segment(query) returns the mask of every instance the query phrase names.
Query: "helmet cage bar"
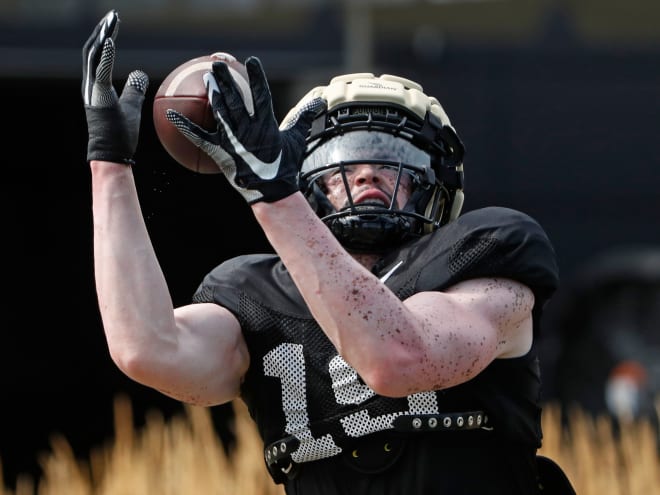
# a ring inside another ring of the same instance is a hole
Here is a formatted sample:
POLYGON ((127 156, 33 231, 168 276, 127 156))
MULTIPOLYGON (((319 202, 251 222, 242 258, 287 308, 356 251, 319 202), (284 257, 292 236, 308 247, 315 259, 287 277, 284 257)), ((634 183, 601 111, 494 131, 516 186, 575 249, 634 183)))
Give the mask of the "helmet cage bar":
POLYGON ((366 164, 381 165, 398 169, 395 187, 399 187, 401 174, 405 172, 412 176, 413 184, 427 188, 436 183, 436 177, 434 171, 430 168, 389 160, 368 158, 370 159, 341 160, 322 166, 316 167, 311 171, 301 174, 300 178, 303 182, 303 187, 306 187, 309 182, 315 181, 324 175, 327 171, 338 168, 340 169, 346 190, 350 192, 345 174, 345 167, 355 165, 366 164))
POLYGON ((374 215, 380 214, 405 216, 416 219, 426 224, 435 224, 434 220, 439 205, 434 205, 430 216, 425 216, 414 211, 414 206, 409 208, 411 202, 416 202, 416 196, 422 191, 427 191, 434 185, 442 188, 441 184, 436 184, 435 172, 430 168, 388 160, 369 159, 367 160, 348 160, 332 163, 325 166, 316 168, 312 171, 302 175, 303 187, 303 192, 306 197, 314 193, 315 187, 324 192, 327 188, 322 182, 323 176, 330 170, 339 169, 349 205, 340 211, 332 209, 330 213, 321 217, 323 221, 349 216, 374 215), (388 207, 380 207, 372 205, 367 205, 368 211, 355 204, 352 195, 346 172, 346 167, 362 164, 382 165, 397 169, 393 193, 388 207), (399 189, 403 173, 407 173, 411 175, 413 183, 413 188, 408 204, 401 209, 396 208, 399 189))
MULTIPOLYGON (((353 165, 362 164, 362 161, 353 160, 348 162, 344 161, 339 162, 338 166, 340 170, 343 183, 351 211, 358 215, 354 202, 346 174, 345 167, 353 165)), ((397 169, 397 173, 392 196, 388 210, 392 211, 395 206, 401 179, 401 175, 403 170, 403 163, 400 162, 396 165, 397 169)), ((379 164, 385 164, 383 162, 388 162, 384 160, 379 164)), ((369 164, 377 164, 370 161, 369 164)), ((322 179, 321 175, 320 179, 322 179)))

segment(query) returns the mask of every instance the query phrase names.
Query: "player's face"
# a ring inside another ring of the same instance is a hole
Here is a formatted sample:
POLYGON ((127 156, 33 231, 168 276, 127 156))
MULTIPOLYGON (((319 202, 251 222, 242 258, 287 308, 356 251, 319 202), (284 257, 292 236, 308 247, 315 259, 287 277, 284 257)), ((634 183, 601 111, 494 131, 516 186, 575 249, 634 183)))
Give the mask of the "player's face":
MULTIPOLYGON (((345 166, 345 174, 354 204, 372 204, 385 207, 390 207, 395 188, 398 172, 397 168, 374 164, 359 164, 345 166)), ((349 205, 348 198, 341 172, 337 170, 327 174, 322 178, 329 201, 338 212, 349 205)), ((412 179, 408 173, 402 173, 396 200, 396 205, 400 210, 406 204, 410 196, 412 188, 412 179)))

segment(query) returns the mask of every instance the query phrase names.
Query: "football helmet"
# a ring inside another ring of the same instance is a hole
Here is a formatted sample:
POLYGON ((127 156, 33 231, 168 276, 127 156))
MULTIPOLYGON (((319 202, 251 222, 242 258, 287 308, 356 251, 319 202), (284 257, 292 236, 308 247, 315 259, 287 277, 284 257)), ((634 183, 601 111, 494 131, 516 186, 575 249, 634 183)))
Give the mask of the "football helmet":
POLYGON ((436 98, 426 95, 418 83, 393 75, 376 76, 371 73, 357 73, 334 77, 327 86, 318 86, 307 93, 282 121, 281 128, 285 129, 313 98, 322 97, 327 101, 327 108, 316 117, 307 138, 307 148, 299 175, 300 189, 320 217, 347 250, 354 252, 379 253, 397 246, 409 240, 431 232, 459 215, 463 202, 463 163, 464 147, 444 110, 436 98), (358 164, 372 164, 396 169, 396 180, 391 203, 387 205, 368 203, 354 204, 346 177, 346 167, 358 164), (347 205, 338 211, 329 202, 321 178, 327 173, 340 173, 348 195, 347 205), (402 208, 397 207, 396 196, 404 173, 412 178, 412 190, 407 204, 402 208))

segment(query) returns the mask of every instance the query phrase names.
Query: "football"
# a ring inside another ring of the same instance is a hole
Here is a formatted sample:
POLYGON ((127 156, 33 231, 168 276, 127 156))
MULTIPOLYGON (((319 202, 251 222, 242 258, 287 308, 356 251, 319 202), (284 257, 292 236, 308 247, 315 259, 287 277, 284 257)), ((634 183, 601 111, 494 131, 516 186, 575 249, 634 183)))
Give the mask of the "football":
POLYGON ((244 65, 229 53, 217 52, 212 54, 191 59, 178 66, 167 75, 156 92, 153 103, 153 121, 157 136, 164 148, 178 163, 195 172, 204 174, 219 173, 220 169, 208 155, 190 142, 167 118, 166 113, 168 109, 176 110, 204 129, 211 131, 216 130, 216 123, 207 96, 207 92, 202 76, 211 69, 214 61, 223 61, 227 64, 248 108, 251 109, 252 102, 247 73, 244 65))

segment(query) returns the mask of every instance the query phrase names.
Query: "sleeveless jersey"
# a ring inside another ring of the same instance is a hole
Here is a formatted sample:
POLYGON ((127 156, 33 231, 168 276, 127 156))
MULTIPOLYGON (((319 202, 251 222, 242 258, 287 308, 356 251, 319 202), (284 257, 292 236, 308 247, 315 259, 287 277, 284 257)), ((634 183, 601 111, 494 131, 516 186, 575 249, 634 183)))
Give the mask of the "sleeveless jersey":
MULTIPOLYGON (((452 433, 440 440, 435 432, 409 434, 430 439, 431 444, 481 446, 482 458, 487 445, 497 445, 508 450, 519 448, 524 455, 510 471, 523 470, 542 441, 539 366, 534 348, 525 356, 513 359, 497 359, 473 380, 447 389, 417 393, 404 398, 390 398, 376 395, 341 357, 310 314, 300 294, 279 258, 271 253, 235 257, 221 264, 206 276, 193 297, 193 302, 214 302, 230 310, 239 320, 250 353, 251 363, 242 386, 241 395, 256 423, 265 445, 286 437, 298 439, 290 459, 303 465, 319 465, 315 461, 339 457, 371 435, 392 430, 395 418, 406 415, 436 414, 480 410, 486 413, 490 426, 482 436, 476 431, 452 433)), ((465 213, 452 222, 387 254, 372 270, 381 279, 387 275, 385 283, 401 300, 421 291, 441 291, 461 281, 481 277, 501 277, 516 280, 528 286, 536 296, 533 317, 536 334, 543 306, 558 286, 558 272, 554 250, 545 233, 536 221, 521 212, 501 207, 489 207, 465 213)), ((454 468, 449 476, 459 476, 460 469, 454 468)), ((465 460, 470 463, 479 462, 477 456, 465 460)), ((420 453, 432 447, 419 445, 420 453)), ((406 455, 416 455, 407 447, 406 455)))

